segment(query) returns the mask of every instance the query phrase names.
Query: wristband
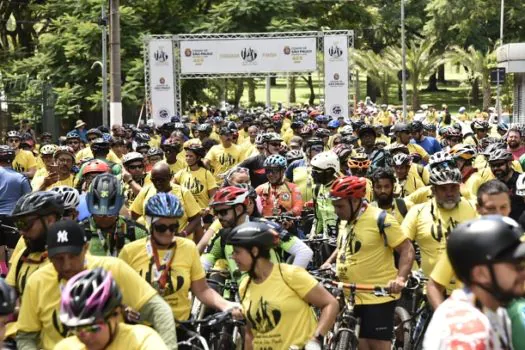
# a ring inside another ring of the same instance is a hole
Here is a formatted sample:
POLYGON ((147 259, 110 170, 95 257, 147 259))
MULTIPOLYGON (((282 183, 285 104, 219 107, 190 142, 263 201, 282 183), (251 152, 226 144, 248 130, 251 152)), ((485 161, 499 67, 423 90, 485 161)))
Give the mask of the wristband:
POLYGON ((129 180, 125 183, 129 185, 130 183, 134 181, 133 178, 129 180))

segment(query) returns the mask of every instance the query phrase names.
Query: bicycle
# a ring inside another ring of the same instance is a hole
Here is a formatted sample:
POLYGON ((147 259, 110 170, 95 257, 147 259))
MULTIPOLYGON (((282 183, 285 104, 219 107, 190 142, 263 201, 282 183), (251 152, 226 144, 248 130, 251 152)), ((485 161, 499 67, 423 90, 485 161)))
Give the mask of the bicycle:
POLYGON ((320 267, 326 260, 329 256, 327 256, 328 252, 333 249, 327 247, 335 247, 336 245, 335 239, 331 238, 309 238, 302 241, 311 248, 314 254, 312 260, 310 264, 314 269, 320 267))
POLYGON ((218 312, 200 320, 192 319, 185 321, 180 321, 176 320, 176 323, 189 335, 188 339, 178 342, 179 347, 183 346, 187 349, 198 350, 230 350, 235 348, 229 343, 224 343, 223 340, 229 334, 224 334, 223 330, 224 326, 229 324, 236 325, 240 325, 244 323, 233 319, 231 312, 218 312), (209 331, 209 335, 208 339, 201 334, 205 330, 209 331))
POLYGON ((333 329, 325 338, 325 346, 331 350, 354 350, 358 349, 360 326, 360 319, 355 314, 355 301, 357 292, 368 292, 372 293, 376 296, 391 296, 390 290, 386 287, 361 284, 339 282, 320 277, 315 277, 324 285, 327 290, 333 294, 340 303, 340 311, 333 329), (344 293, 345 289, 349 290, 349 294, 347 298, 344 293))

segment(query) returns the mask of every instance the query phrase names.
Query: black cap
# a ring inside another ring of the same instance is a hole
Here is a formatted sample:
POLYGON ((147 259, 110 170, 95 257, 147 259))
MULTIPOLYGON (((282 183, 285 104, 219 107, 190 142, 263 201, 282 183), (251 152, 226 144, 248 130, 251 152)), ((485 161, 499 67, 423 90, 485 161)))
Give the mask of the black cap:
POLYGON ((77 222, 68 219, 69 220, 61 220, 49 228, 47 235, 47 244, 48 256, 51 257, 61 253, 70 253, 75 255, 79 255, 87 241, 85 230, 77 222))
POLYGON ((219 131, 219 135, 233 134, 233 130, 229 129, 231 128, 225 127, 221 127, 219 131))

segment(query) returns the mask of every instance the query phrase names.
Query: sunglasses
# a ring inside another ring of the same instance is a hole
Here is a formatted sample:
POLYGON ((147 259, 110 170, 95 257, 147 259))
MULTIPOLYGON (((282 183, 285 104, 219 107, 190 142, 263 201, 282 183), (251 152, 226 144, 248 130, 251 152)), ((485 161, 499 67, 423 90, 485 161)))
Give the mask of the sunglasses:
POLYGON ((507 162, 503 161, 501 162, 491 162, 490 165, 491 168, 499 168, 507 164, 507 162))
POLYGON ((179 227, 178 223, 173 224, 168 225, 162 224, 154 224, 153 226, 155 231, 161 233, 165 232, 168 230, 171 232, 175 233, 178 232, 179 227))
POLYGON ((131 170, 144 169, 144 166, 142 165, 130 165, 126 167, 127 169, 131 170))
POLYGON ((324 147, 322 146, 312 146, 310 150, 314 152, 322 152, 324 149, 324 147))
POLYGON ((276 147, 280 147, 281 145, 281 143, 279 142, 270 142, 269 145, 276 147))
POLYGON ((284 170, 281 168, 266 168, 265 170, 266 174, 275 174, 280 172, 284 170))
POLYGON ((222 217, 227 215, 228 213, 232 208, 226 208, 224 209, 214 209, 214 212, 216 216, 220 216, 222 217))
POLYGON ((91 334, 95 334, 101 331, 104 325, 105 325, 102 321, 101 323, 90 325, 78 327, 71 328, 70 330, 72 334, 77 335, 81 334, 82 333, 87 334, 85 333, 91 334))
POLYGON ((35 218, 23 219, 19 219, 15 221, 15 226, 20 230, 26 231, 32 228, 34 224, 39 218, 40 217, 33 217, 35 218))
POLYGON ((88 138, 88 141, 91 142, 97 139, 97 137, 92 137, 94 138, 88 138))
POLYGON ((12 143, 20 143, 20 139, 12 138, 8 139, 7 138, 7 142, 12 143))
POLYGON ((68 141, 67 144, 70 145, 74 145, 79 144, 79 141, 68 141))

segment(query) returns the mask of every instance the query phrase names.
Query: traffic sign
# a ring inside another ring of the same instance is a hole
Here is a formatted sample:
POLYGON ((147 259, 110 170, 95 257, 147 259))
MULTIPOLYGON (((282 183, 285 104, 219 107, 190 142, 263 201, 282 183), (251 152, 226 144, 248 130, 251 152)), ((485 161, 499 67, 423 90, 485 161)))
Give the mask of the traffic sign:
POLYGON ((505 68, 494 68, 496 69, 492 69, 490 73, 491 84, 498 84, 498 80, 499 80, 499 84, 504 84, 505 82, 505 75, 506 71, 505 68))

